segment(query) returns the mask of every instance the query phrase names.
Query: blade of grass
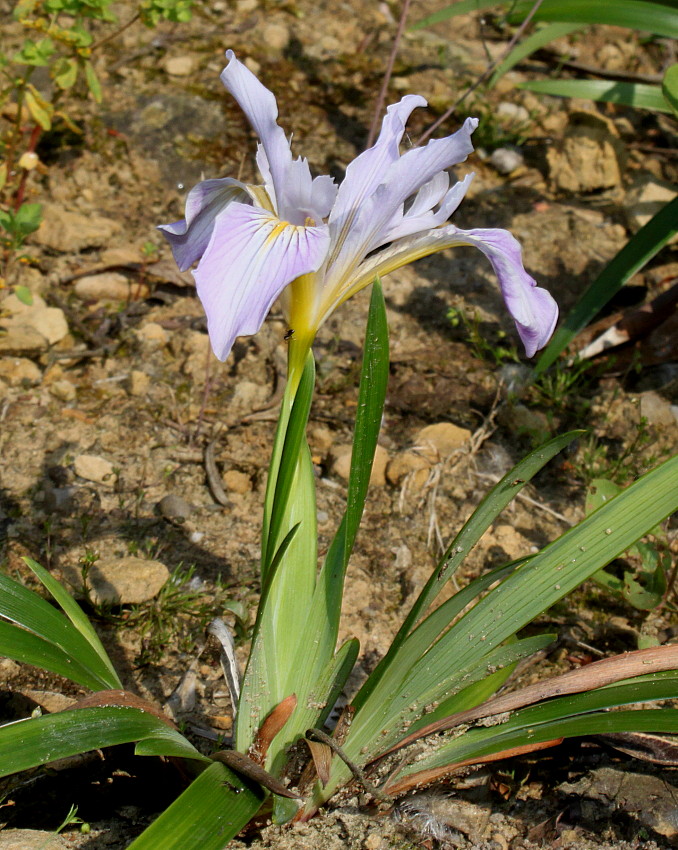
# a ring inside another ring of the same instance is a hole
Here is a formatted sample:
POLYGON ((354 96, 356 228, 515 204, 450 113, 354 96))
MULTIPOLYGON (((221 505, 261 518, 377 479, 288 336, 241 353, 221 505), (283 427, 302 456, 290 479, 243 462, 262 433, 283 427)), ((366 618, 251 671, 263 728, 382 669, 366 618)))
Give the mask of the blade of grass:
POLYGON ((503 61, 497 67, 488 82, 488 88, 492 88, 504 74, 524 59, 554 40, 558 39, 585 28, 585 25, 579 24, 557 22, 545 25, 520 42, 503 61))
POLYGON ((597 314, 612 297, 630 278, 644 267, 678 231, 678 197, 663 207, 653 218, 638 231, 612 260, 585 292, 563 323, 556 331, 548 346, 542 353, 534 369, 533 377, 537 377, 551 365, 574 338, 597 314))
POLYGON ((633 83, 603 80, 537 80, 518 84, 517 88, 548 95, 616 103, 632 107, 668 113, 673 112, 663 95, 661 86, 639 83, 633 83))
MULTIPOLYGON (((678 17, 674 3, 649 2, 651 0, 616 0, 612 3, 593 3, 588 0, 544 0, 534 17, 534 21, 565 22, 591 24, 603 24, 634 29, 670 38, 678 38, 678 17)), ((519 22, 532 8, 532 0, 524 0, 517 4, 508 18, 519 22)))
POLYGON ((239 833, 255 815, 264 800, 264 795, 260 788, 246 784, 241 777, 220 763, 213 763, 179 796, 165 812, 130 845, 129 850, 210 850, 223 850, 227 843, 239 833))
POLYGON ((493 7, 507 4, 502 4, 496 0, 458 0, 458 1, 442 9, 413 24, 408 29, 413 30, 417 30, 443 21, 462 14, 466 14, 484 10, 493 7))
MULTIPOLYGON (((139 741, 147 737, 183 740, 179 733, 172 734, 164 721, 147 712, 134 708, 118 706, 76 709, 14 722, 0 727, 0 775, 4 776, 59 759, 104 747, 139 741)), ((203 756, 196 750, 194 758, 204 760, 203 756)))
MULTIPOLYGON (((120 686, 118 678, 103 661, 91 644, 73 624, 64 615, 35 593, 8 576, 0 574, 0 616, 14 623, 57 647, 89 671, 98 683, 97 687, 115 688, 120 686)), ((7 649, 11 652, 11 646, 7 649)))
POLYGON ((608 711, 622 705, 674 698, 678 692, 678 670, 619 682, 590 692, 559 698, 520 710, 501 723, 471 729, 441 745, 428 757, 404 768, 395 783, 387 789, 392 793, 406 776, 440 768, 446 772, 455 764, 474 760, 527 743, 536 744, 562 737, 630 731, 678 732, 678 709, 656 709, 621 711, 608 711))
POLYGON ((122 684, 95 630, 89 620, 75 600, 59 582, 52 577, 50 573, 34 560, 28 557, 23 557, 24 561, 51 594, 74 626, 90 644, 108 670, 114 683, 111 687, 122 688, 122 684))
POLYGON ((35 634, 12 624, 0 620, 0 654, 16 661, 33 665, 41 669, 53 672, 94 691, 98 690, 103 686, 108 687, 100 678, 87 667, 79 663, 77 658, 54 644, 35 634))
MULTIPOLYGON (((554 456, 583 432, 572 431, 551 440, 529 454, 502 478, 483 499, 446 551, 404 621, 388 651, 359 692, 353 703, 357 711, 389 667, 398 656, 402 645, 419 620, 471 550, 500 513, 531 479, 554 456)), ((418 640, 429 639, 429 644, 434 638, 433 628, 438 628, 438 633, 446 624, 440 620, 443 614, 436 612, 436 619, 432 620, 419 635, 418 640)))

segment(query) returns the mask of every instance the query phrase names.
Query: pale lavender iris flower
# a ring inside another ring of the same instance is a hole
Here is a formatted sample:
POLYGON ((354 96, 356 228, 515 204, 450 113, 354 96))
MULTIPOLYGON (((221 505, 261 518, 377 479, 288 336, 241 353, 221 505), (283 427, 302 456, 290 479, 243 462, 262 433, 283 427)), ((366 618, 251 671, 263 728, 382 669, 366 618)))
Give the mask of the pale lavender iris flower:
POLYGON ((294 333, 295 348, 307 350, 321 325, 339 304, 380 277, 417 259, 455 245, 473 245, 482 251, 493 265, 505 301, 529 358, 549 341, 559 311, 551 295, 536 284, 523 267, 520 245, 508 231, 497 229, 461 230, 446 222, 463 199, 473 175, 451 186, 446 169, 465 160, 472 151, 471 135, 479 121, 470 117, 455 134, 400 153, 399 147, 408 117, 415 108, 426 106, 424 98, 410 94, 388 108, 377 143, 350 163, 339 188, 328 175, 312 179, 307 159, 292 159, 290 144, 277 122, 278 112, 274 95, 228 50, 228 64, 220 78, 241 107, 260 140, 256 159, 264 186, 256 186, 228 178, 202 181, 188 193, 184 220, 160 226, 182 271, 198 262, 193 274, 207 317, 210 338, 216 357, 225 361, 237 336, 257 333, 276 298, 281 300, 287 323, 294 333))

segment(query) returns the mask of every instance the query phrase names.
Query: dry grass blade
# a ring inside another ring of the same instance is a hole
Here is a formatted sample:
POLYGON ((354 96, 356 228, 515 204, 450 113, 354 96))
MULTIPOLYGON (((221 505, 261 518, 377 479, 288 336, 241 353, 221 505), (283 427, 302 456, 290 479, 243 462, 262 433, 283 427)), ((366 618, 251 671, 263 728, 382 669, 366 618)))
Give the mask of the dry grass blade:
POLYGON ((424 737, 484 718, 520 709, 546 699, 592 690, 637 676, 678 669, 678 645, 665 645, 626 653, 597 661, 586 666, 535 684, 515 692, 494 698, 476 707, 453 715, 425 726, 405 738, 379 756, 383 756, 424 737))
POLYGON ((250 748, 250 757, 255 763, 263 764, 265 760, 272 741, 285 725, 297 706, 297 696, 293 694, 284 699, 269 712, 258 731, 255 739, 250 748))

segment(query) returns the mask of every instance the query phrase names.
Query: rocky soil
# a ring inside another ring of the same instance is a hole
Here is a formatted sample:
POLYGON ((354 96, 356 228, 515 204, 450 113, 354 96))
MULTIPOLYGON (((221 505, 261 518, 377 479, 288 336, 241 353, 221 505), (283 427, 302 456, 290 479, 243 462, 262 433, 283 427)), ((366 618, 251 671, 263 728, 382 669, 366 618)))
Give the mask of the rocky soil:
MULTIPOLYGON (((204 748, 230 731, 229 705, 216 650, 204 631, 212 616, 225 616, 239 635, 242 660, 257 598, 258 535, 265 477, 284 365, 286 324, 276 309, 258 336, 240 340, 226 364, 213 359, 190 273, 179 274, 154 225, 181 218, 186 191, 203 175, 255 179, 255 138, 219 80, 224 48, 232 48, 278 96, 282 124, 316 171, 340 176, 364 143, 397 24, 395 4, 218 0, 197 7, 191 24, 161 25, 155 33, 130 28, 97 55, 105 106, 75 100, 69 114, 84 130, 82 137, 59 128, 44 137, 28 194, 45 205, 45 219, 22 262, 13 263, 0 298, 0 568, 35 587, 21 557, 35 557, 84 600, 128 689, 170 707, 204 748), (11 293, 18 283, 32 290, 30 307, 11 293)), ((489 266, 480 253, 460 250, 417 263, 385 280, 392 344, 391 383, 363 529, 349 570, 342 635, 359 637, 363 656, 355 681, 385 652, 405 610, 433 568, 443 545, 471 513, 489 487, 538 441, 574 426, 590 429, 566 456, 556 460, 500 518, 468 560, 459 579, 540 548, 582 517, 586 485, 597 475, 628 481, 674 450, 678 433, 678 355, 675 317, 580 376, 561 368, 558 381, 539 392, 510 396, 528 373, 489 266)), ((554 294, 564 312, 676 185, 675 126, 666 116, 535 96, 514 86, 548 67, 534 61, 486 93, 473 95, 443 129, 453 131, 467 113, 480 115, 476 152, 456 173, 477 175, 454 221, 462 227, 506 226, 522 241, 528 271, 554 294)), ((465 774, 384 816, 356 797, 292 833, 272 826, 234 846, 385 849, 389 847, 562 848, 666 848, 678 844, 676 769, 653 766, 586 741, 465 774)), ((0 848, 124 848, 179 791, 179 780, 166 767, 123 751, 85 756, 5 782, 0 815, 0 848), (73 803, 92 829, 50 837, 73 803)), ((367 295, 363 292, 334 315, 317 340, 319 393, 311 415, 310 440, 317 477, 321 552, 335 530, 344 499, 367 295)), ((410 91, 426 96, 432 109, 413 116, 409 144, 482 73, 507 42, 497 23, 471 15, 404 36, 389 89, 389 102, 410 91)), ((637 645, 643 638, 676 639, 675 606, 640 612, 591 585, 544 616, 539 625, 560 634, 554 649, 522 670, 522 682, 637 645)), ((83 692, 55 677, 6 660, 0 663, 2 722, 67 706, 83 692)), ((612 72, 658 73, 668 47, 641 43, 622 30, 594 29, 589 37, 556 50, 612 72)), ((678 270, 675 247, 669 246, 610 305, 610 315, 637 305, 668 289, 678 270)), ((444 4, 414 3, 413 21, 444 4)))

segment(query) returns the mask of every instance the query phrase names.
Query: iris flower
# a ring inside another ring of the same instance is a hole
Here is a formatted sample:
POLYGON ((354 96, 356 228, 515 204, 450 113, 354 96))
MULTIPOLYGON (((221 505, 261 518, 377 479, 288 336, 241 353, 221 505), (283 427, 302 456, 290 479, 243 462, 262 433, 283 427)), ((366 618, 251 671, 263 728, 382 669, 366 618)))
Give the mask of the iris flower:
POLYGON ((400 153, 399 148, 408 118, 415 108, 427 106, 425 98, 410 94, 388 108, 376 143, 350 163, 338 188, 329 176, 312 177, 307 159, 293 159, 290 144, 277 120, 278 112, 275 96, 229 51, 221 80, 241 107, 260 140, 256 160, 264 185, 246 184, 232 178, 203 180, 188 193, 183 221, 160 226, 182 271, 198 263, 193 272, 206 315, 212 348, 219 359, 225 361, 237 336, 256 334, 276 299, 280 298, 293 342, 290 367, 301 364, 320 326, 339 305, 375 280, 417 259, 456 245, 473 245, 483 252, 493 265, 506 304, 529 357, 545 345, 553 332, 558 312, 553 296, 536 284, 523 267, 520 245, 508 231, 500 229, 460 229, 446 222, 463 199, 473 175, 451 185, 446 169, 465 160, 472 150, 471 135, 479 121, 469 117, 455 134, 400 153))

